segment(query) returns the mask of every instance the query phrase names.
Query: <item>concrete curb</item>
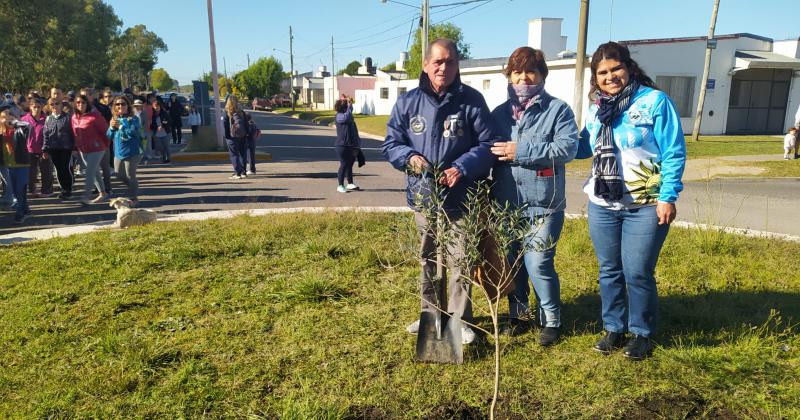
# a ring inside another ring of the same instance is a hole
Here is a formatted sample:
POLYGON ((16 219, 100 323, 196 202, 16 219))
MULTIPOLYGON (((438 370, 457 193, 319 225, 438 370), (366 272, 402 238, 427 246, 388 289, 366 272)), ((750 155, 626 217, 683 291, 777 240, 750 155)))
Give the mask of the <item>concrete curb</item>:
MULTIPOLYGON (((325 212, 391 213, 409 213, 413 211, 407 207, 323 207, 250 209, 188 213, 159 217, 158 222, 197 221, 211 219, 226 219, 243 215, 258 216, 273 214, 306 213, 314 214, 325 212)), ((88 233, 104 229, 111 229, 114 222, 99 222, 99 223, 50 229, 45 229, 22 232, 0 236, 0 245, 10 245, 38 240, 44 240, 59 237, 65 237, 77 234, 88 233)), ((722 227, 704 224, 677 221, 672 224, 683 228, 705 230, 719 230, 723 232, 750 237, 756 237, 794 242, 800 242, 800 236, 740 228, 722 227)), ((572 219, 586 218, 584 214, 571 214, 567 213, 565 218, 572 219)))

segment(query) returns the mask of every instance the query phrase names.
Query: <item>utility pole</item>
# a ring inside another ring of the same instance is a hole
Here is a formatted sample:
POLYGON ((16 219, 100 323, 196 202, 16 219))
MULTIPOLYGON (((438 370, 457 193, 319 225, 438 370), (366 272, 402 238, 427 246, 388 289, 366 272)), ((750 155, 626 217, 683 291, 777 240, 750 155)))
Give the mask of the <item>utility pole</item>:
POLYGON ((223 57, 224 73, 226 80, 228 77, 228 76, 226 64, 226 60, 224 56, 223 57))
POLYGON ((293 43, 292 28, 293 27, 289 26, 289 41, 290 63, 290 98, 292 111, 296 110, 295 109, 295 102, 294 79, 293 56, 293 43))
POLYGON ((699 133, 703 115, 703 111, 708 82, 712 50, 717 45, 712 44, 714 37, 715 26, 716 22, 719 4, 719 0, 714 0, 714 2, 708 36, 705 57, 704 71, 701 83, 700 90, 692 135, 692 141, 695 142, 699 141, 699 133))
POLYGON ((334 58, 334 39, 331 35, 331 72, 330 72, 332 79, 331 103, 331 108, 333 108, 333 104, 336 99, 337 88, 336 90, 336 75, 334 67, 335 63, 334 58))
POLYGON ((589 0, 581 0, 581 5, 578 30, 579 30, 575 68, 574 90, 573 99, 573 110, 578 126, 581 127, 582 119, 583 87, 586 52, 587 33, 588 25, 589 0))
POLYGON ((429 31, 429 5, 428 0, 422 0, 422 8, 421 12, 422 24, 422 32, 421 43, 422 59, 421 63, 424 65, 425 60, 426 56, 426 52, 429 42, 428 43, 429 31))
POLYGON ((247 66, 249 69, 250 65, 250 56, 248 52, 247 57, 247 66))
POLYGON ((220 99, 217 68, 217 63, 215 41, 214 32, 212 2, 213 1, 207 0, 207 7, 209 27, 210 49, 212 69, 212 82, 214 94, 216 99, 214 107, 215 113, 215 125, 217 137, 217 144, 220 149, 222 149, 224 145, 222 120, 221 119, 220 99))

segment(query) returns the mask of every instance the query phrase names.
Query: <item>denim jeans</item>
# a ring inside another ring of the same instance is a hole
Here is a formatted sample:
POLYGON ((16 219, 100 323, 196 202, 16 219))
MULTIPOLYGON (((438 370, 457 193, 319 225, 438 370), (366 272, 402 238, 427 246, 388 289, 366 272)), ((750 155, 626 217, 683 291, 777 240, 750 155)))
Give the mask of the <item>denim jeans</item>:
POLYGON ((13 195, 17 202, 15 209, 15 218, 19 219, 26 213, 29 211, 27 200, 27 189, 29 173, 29 167, 8 167, 10 178, 10 184, 13 191, 13 195))
POLYGON ((133 200, 138 200, 138 182, 136 174, 138 165, 142 155, 135 155, 123 159, 115 158, 115 171, 118 178, 127 186, 129 198, 133 200))
POLYGON ((246 140, 242 138, 243 139, 226 139, 230 158, 234 171, 236 175, 246 175, 246 169, 245 165, 246 159, 246 140))
POLYGON ((660 251, 668 233, 669 225, 658 225, 655 205, 628 210, 611 210, 589 202, 588 213, 589 230, 599 265, 599 286, 602 305, 602 318, 605 331, 621 333, 628 331, 639 336, 650 337, 655 334, 657 317, 657 289, 654 273, 660 251))
MULTIPOLYGON (((548 327, 561 327, 560 314, 561 303, 560 296, 560 282, 554 263, 556 248, 564 223, 564 211, 558 211, 542 216, 532 216, 533 233, 525 238, 529 250, 524 254, 524 269, 520 269, 515 278, 515 289, 508 295, 510 316, 517 317, 528 311, 529 303, 530 286, 528 280, 529 276, 533 286, 537 303, 538 321, 541 326, 548 327)), ((517 252, 513 252, 510 258, 515 258, 517 252)))

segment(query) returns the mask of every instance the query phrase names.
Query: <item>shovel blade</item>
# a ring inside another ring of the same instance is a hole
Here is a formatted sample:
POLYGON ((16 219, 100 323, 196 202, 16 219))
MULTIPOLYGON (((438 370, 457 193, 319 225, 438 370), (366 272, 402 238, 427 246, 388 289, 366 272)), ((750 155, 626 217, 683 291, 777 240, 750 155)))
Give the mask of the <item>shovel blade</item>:
POLYGON ((452 316, 438 312, 434 313, 428 312, 421 312, 420 321, 416 345, 416 360, 422 362, 457 364, 463 364, 463 350, 461 328, 461 320, 459 316, 452 316))

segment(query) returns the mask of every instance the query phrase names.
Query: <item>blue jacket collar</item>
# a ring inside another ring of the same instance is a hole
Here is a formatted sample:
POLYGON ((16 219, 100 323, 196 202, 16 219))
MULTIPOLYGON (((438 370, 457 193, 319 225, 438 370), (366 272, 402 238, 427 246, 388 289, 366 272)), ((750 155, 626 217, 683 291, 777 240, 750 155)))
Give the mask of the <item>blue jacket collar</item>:
POLYGON ((460 72, 457 73, 454 81, 447 89, 444 95, 440 96, 433 90, 430 80, 425 72, 423 71, 420 76, 419 83, 419 87, 422 91, 436 102, 441 103, 447 102, 450 97, 454 95, 459 94, 463 91, 463 86, 460 77, 460 72))

